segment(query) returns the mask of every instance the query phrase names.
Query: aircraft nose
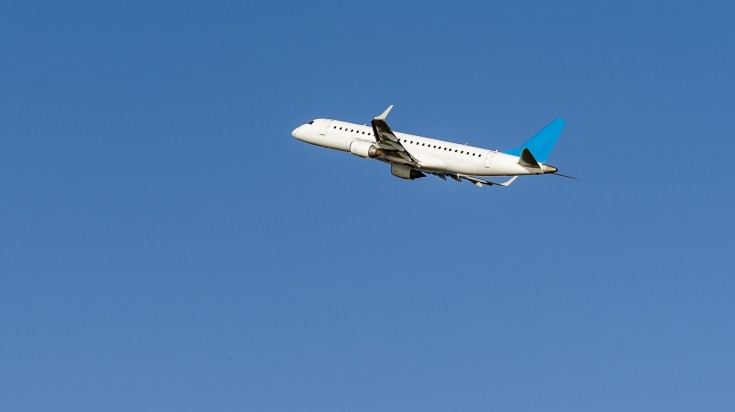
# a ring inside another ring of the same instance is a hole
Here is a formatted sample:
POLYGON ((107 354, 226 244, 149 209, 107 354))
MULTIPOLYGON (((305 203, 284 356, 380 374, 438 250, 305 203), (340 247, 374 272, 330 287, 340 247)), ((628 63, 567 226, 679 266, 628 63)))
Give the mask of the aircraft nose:
POLYGON ((302 126, 300 126, 296 128, 291 132, 292 136, 298 139, 300 139, 300 133, 302 126))

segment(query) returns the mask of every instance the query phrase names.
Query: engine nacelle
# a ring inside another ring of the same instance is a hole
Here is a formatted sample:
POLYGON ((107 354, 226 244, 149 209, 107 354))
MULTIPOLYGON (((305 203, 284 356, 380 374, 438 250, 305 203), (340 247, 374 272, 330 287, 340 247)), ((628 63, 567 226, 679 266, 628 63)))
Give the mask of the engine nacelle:
POLYGON ((391 164, 391 173, 395 176, 403 179, 412 180, 426 176, 425 174, 408 166, 397 164, 391 164))
POLYGON ((355 155, 366 158, 371 158, 384 155, 384 151, 373 144, 374 143, 358 140, 353 140, 350 146, 350 152, 355 155))

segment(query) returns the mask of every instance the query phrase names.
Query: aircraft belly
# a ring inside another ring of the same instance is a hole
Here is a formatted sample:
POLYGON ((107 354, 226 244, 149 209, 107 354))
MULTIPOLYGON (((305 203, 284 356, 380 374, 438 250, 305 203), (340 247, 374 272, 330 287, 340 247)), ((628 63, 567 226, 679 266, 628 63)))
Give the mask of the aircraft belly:
POLYGON ((413 155, 418 161, 420 165, 422 170, 441 171, 447 170, 447 166, 446 162, 441 159, 436 158, 425 154, 415 153, 413 155))
POLYGON ((509 156, 496 156, 493 162, 492 167, 488 168, 484 167, 484 171, 480 175, 489 176, 497 176, 520 175, 529 174, 527 170, 516 162, 509 156))
POLYGON ((483 165, 480 159, 473 160, 463 159, 452 159, 446 161, 447 167, 447 171, 464 174, 472 175, 476 175, 484 173, 488 170, 483 165))

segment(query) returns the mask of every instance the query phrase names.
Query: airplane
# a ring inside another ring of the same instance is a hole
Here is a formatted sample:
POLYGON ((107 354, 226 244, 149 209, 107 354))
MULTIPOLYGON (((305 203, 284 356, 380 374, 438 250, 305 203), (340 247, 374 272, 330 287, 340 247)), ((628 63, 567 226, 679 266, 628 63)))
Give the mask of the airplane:
POLYGON ((292 136, 301 141, 326 148, 349 152, 359 157, 378 160, 390 164, 392 174, 398 178, 413 180, 424 177, 428 174, 434 175, 446 181, 448 176, 457 181, 467 180, 479 187, 496 185, 506 187, 513 183, 519 176, 530 175, 553 174, 574 179, 574 177, 558 173, 558 169, 545 163, 565 124, 560 117, 554 120, 519 147, 504 151, 492 150, 393 131, 386 122, 386 118, 394 106, 390 105, 383 113, 372 119, 370 126, 323 118, 313 120, 299 126, 292 132, 292 136), (512 176, 506 182, 496 182, 480 178, 489 176, 512 176))

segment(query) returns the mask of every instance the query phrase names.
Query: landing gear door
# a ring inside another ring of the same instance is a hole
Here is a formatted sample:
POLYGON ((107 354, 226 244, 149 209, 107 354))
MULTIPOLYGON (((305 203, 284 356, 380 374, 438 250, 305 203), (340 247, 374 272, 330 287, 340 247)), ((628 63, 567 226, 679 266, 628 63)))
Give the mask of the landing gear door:
POLYGON ((326 133, 332 121, 331 119, 327 119, 323 121, 320 130, 320 135, 326 135, 326 133))
POLYGON ((496 152, 492 152, 492 151, 487 154, 484 162, 484 166, 487 168, 491 168, 493 160, 496 154, 496 152))

